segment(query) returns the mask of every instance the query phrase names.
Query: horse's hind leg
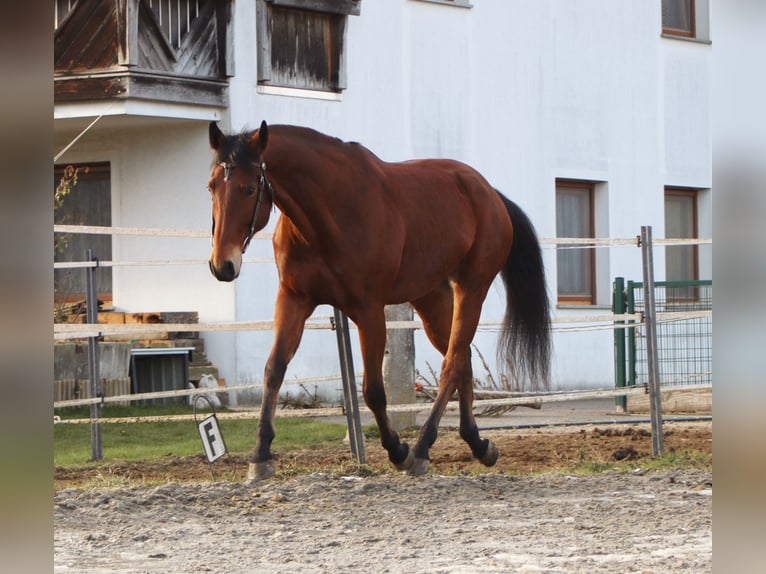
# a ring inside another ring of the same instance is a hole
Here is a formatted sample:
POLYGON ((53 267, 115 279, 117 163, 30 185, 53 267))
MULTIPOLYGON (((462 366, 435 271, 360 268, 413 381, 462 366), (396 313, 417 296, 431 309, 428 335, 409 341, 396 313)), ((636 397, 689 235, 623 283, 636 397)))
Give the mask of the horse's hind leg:
POLYGON ((479 460, 484 466, 493 466, 497 460, 498 456, 498 451, 493 442, 487 439, 481 439, 478 428, 473 413, 473 399, 474 395, 473 386, 473 378, 471 375, 470 379, 463 379, 458 387, 460 416, 460 437, 468 444, 471 449, 473 456, 479 460))
POLYGON ((306 300, 291 295, 280 287, 277 296, 274 327, 275 339, 264 371, 263 396, 261 410, 256 436, 256 447, 248 469, 247 481, 267 479, 275 474, 275 467, 270 447, 275 435, 273 423, 278 399, 278 393, 284 378, 287 365, 296 352, 303 334, 305 321, 313 311, 314 306, 306 300))
POLYGON ((460 419, 460 436, 469 446, 474 457, 486 466, 494 465, 498 457, 498 450, 492 441, 481 438, 473 413, 474 390, 473 385, 474 381, 471 360, 470 344, 477 328, 484 296, 479 297, 474 293, 470 303, 465 302, 459 307, 465 318, 463 336, 456 339, 456 344, 461 348, 465 344, 467 360, 462 376, 457 379, 460 419), (478 304, 474 298, 478 297, 478 304))
MULTIPOLYGON (((410 302, 423 322, 424 330, 430 341, 444 358, 448 350, 452 325, 454 295, 449 283, 445 282, 442 286, 422 298, 410 302)), ((443 376, 444 366, 442 364, 442 373, 439 380, 439 390, 430 414, 427 420, 421 428, 416 450, 417 452, 413 467, 409 470, 410 474, 417 475, 426 474, 428 466, 428 450, 436 440, 438 432, 438 423, 450 398, 454 392, 454 385, 451 391, 445 390, 443 386, 447 379, 443 376)))
POLYGON ((452 319, 449 328, 445 327, 444 320, 439 318, 438 310, 447 308, 444 295, 418 301, 413 303, 427 326, 426 330, 431 341, 445 356, 439 382, 439 390, 430 414, 422 427, 414 452, 415 460, 411 473, 417 475, 427 472, 429 459, 428 453, 437 438, 439 422, 455 390, 459 392, 460 408, 460 435, 468 444, 474 456, 487 466, 495 463, 498 451, 490 441, 481 439, 472 413, 473 393, 473 380, 470 347, 479 319, 484 297, 464 290, 456 284, 454 290, 454 311, 446 315, 452 319), (448 337, 448 345, 444 343, 446 333, 448 337))
POLYGON ((386 398, 383 380, 382 365, 386 340, 386 326, 384 308, 379 308, 352 315, 358 327, 364 370, 363 393, 365 401, 375 418, 380 434, 381 444, 387 450, 390 461, 400 470, 408 470, 412 465, 413 458, 409 446, 405 443, 400 442, 398 434, 394 431, 386 412, 386 398))

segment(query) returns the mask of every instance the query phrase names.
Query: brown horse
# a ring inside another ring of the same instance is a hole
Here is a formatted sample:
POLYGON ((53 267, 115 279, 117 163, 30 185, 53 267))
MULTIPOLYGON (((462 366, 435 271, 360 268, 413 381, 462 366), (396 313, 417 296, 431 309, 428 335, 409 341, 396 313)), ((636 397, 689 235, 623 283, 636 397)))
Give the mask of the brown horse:
POLYGON ((459 397, 460 435, 469 445, 474 456, 487 466, 495 464, 499 452, 491 441, 481 438, 472 412, 473 394, 470 349, 487 292, 496 275, 501 274, 506 288, 507 309, 499 350, 513 374, 547 384, 550 343, 549 307, 541 251, 533 226, 521 209, 494 189, 477 171, 460 162, 443 159, 385 163, 360 144, 344 142, 304 127, 260 125, 258 130, 225 136, 213 121, 209 129, 210 144, 215 154, 209 186, 213 205, 213 247, 208 266, 220 281, 233 281, 240 273, 243 254, 255 232, 266 226, 274 205, 281 211, 272 239, 279 276, 274 325, 275 338, 264 372, 264 391, 255 449, 247 479, 265 479, 275 472, 270 446, 275 435, 273 425, 278 393, 288 364, 299 346, 305 322, 319 304, 329 304, 343 311, 358 327, 364 372, 363 396, 378 425, 382 444, 395 467, 417 476, 428 472, 429 450, 437 438, 438 422, 456 389, 459 397), (386 336, 385 305, 410 302, 422 320, 427 337, 443 356, 437 397, 413 449, 401 441, 388 420, 382 372, 386 336))

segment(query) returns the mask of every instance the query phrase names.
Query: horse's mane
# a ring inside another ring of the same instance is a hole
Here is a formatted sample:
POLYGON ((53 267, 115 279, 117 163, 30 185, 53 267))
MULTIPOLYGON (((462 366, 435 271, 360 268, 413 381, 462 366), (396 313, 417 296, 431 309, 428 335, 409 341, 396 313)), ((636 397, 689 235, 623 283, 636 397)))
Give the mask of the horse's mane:
MULTIPOLYGON (((255 161, 249 143, 256 130, 244 128, 240 133, 226 136, 214 155, 213 163, 218 164, 223 162, 228 163, 235 167, 247 166, 255 161)), ((270 133, 277 132, 282 136, 297 137, 304 141, 314 140, 318 143, 337 145, 346 145, 361 146, 355 142, 345 142, 339 138, 327 135, 313 129, 299 126, 285 125, 274 125, 268 127, 270 133)))

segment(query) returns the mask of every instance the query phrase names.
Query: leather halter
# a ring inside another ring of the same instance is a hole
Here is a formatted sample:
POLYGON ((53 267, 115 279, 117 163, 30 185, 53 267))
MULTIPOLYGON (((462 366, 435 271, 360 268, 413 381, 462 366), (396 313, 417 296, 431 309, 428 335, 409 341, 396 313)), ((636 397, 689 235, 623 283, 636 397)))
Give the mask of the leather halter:
MULTIPOLYGON (((271 184, 267 179, 265 174, 266 170, 266 166, 265 162, 255 163, 254 161, 251 165, 256 166, 260 171, 257 185, 258 193, 251 223, 247 235, 244 240, 242 250, 243 255, 256 232, 256 221, 261 203, 263 190, 267 192, 272 203, 272 207, 274 207, 274 192, 271 184)), ((235 166, 228 162, 220 162, 219 164, 224 170, 224 181, 230 181, 231 175, 231 171, 235 166)))

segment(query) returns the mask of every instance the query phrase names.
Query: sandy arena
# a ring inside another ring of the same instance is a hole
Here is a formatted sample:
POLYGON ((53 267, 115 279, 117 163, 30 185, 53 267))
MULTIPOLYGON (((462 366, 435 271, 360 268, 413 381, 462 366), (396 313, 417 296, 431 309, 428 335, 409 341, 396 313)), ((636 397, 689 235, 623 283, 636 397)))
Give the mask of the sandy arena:
MULTIPOLYGON (((491 470, 478 465, 452 429, 444 428, 432 452, 431 472, 425 477, 413 478, 392 472, 377 441, 367 441, 367 469, 360 473, 345 447, 279 453, 277 477, 262 483, 245 486, 246 458, 232 457, 211 472, 203 457, 173 458, 152 463, 111 464, 97 472, 138 486, 76 488, 84 479, 95 480, 88 472, 55 472, 54 522, 54 572, 61 573, 280 573, 311 572, 472 573, 477 572, 608 573, 697 573, 712 572, 712 472, 710 466, 679 471, 647 470, 645 463, 652 451, 648 425, 595 425, 586 426, 484 431, 500 449, 500 460, 491 470), (600 465, 620 457, 630 462, 629 470, 588 475, 565 471, 580 464, 600 465), (327 470, 300 475, 292 469, 308 467, 327 470)), ((665 452, 712 452, 712 422, 665 423, 665 452)))

